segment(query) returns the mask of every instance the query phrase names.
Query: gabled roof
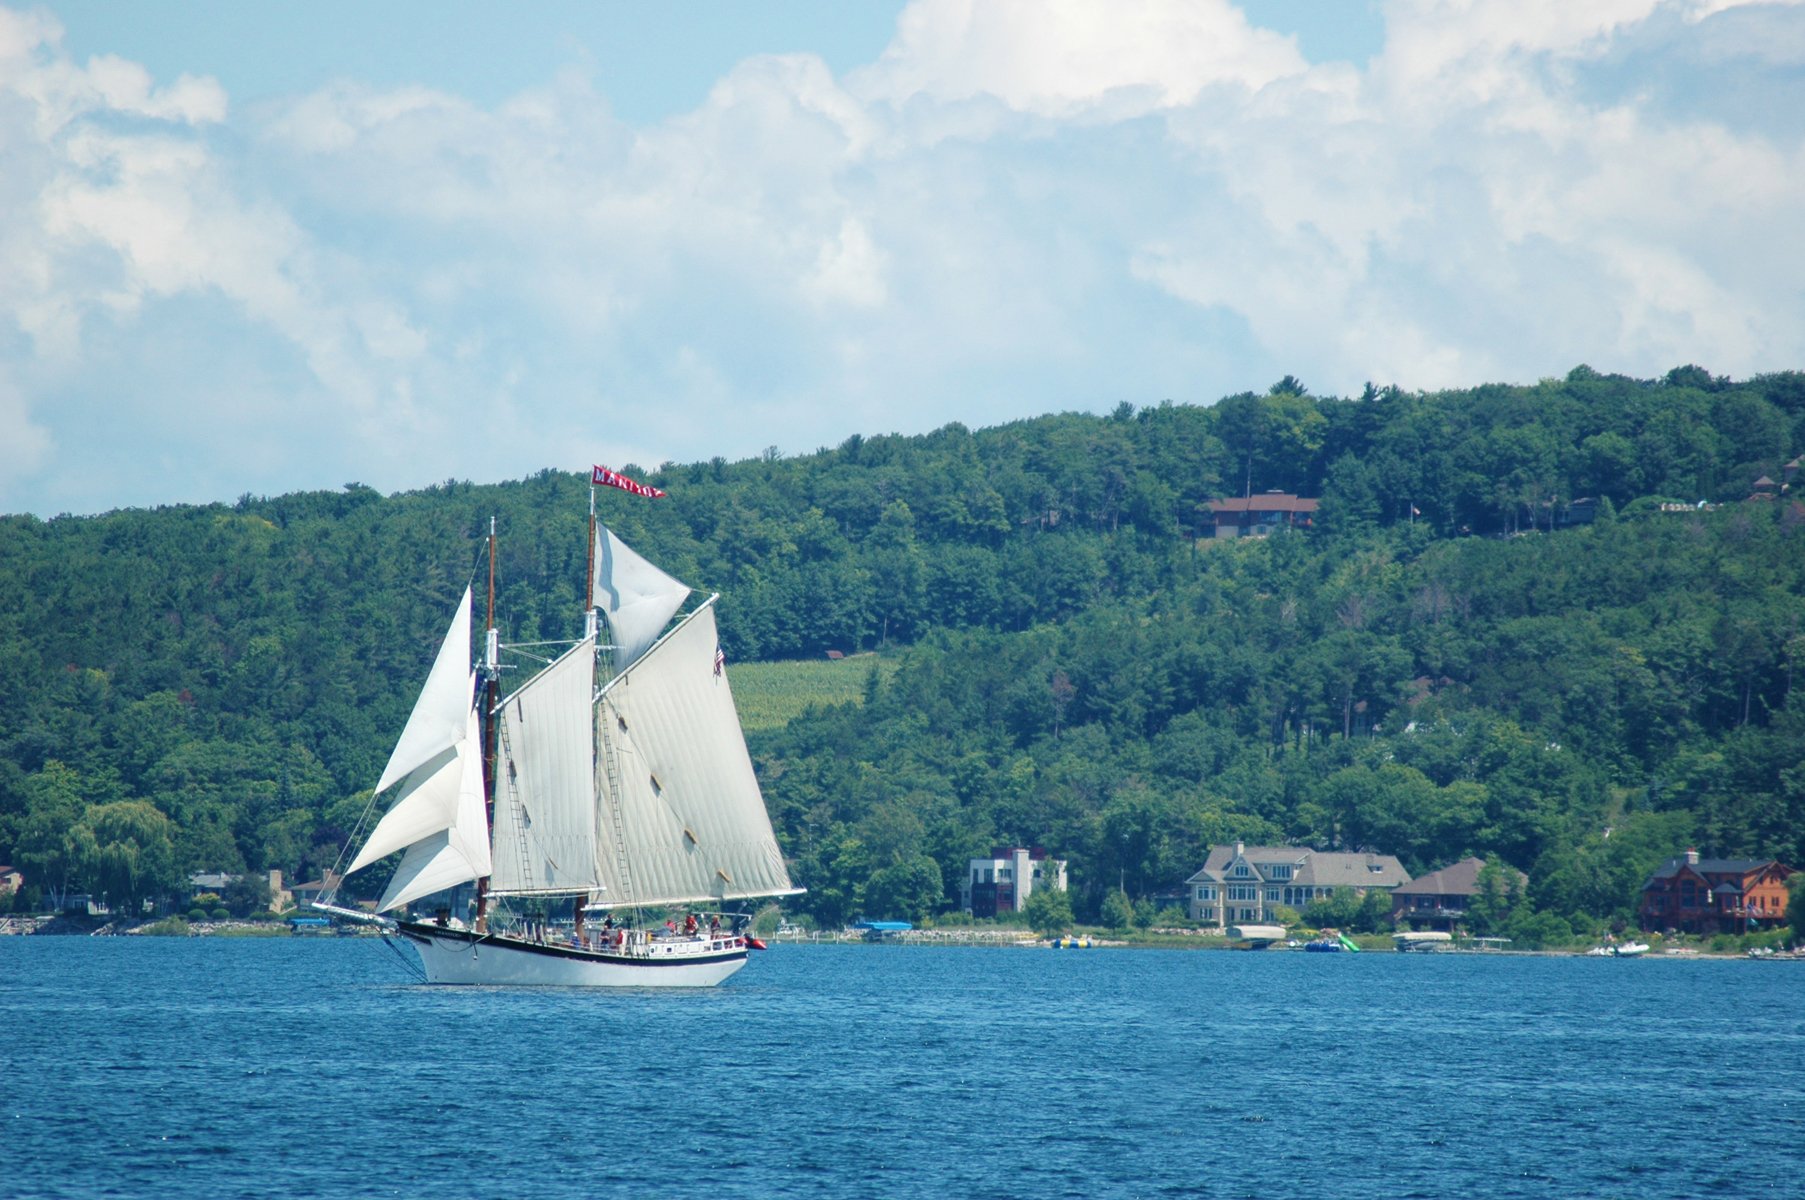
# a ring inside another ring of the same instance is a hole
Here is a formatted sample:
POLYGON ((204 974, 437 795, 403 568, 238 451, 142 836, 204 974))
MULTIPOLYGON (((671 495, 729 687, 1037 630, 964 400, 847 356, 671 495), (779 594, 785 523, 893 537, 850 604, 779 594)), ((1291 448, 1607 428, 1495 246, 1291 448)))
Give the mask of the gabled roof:
MULTIPOLYGON (((1394 887, 1408 880, 1409 876, 1395 856, 1355 852, 1326 852, 1300 846, 1245 846, 1240 853, 1259 873, 1262 882, 1272 881, 1267 868, 1273 865, 1291 865, 1293 874, 1281 882, 1304 886, 1394 887)), ((1223 845, 1212 848, 1203 868, 1187 880, 1188 884, 1225 881, 1227 869, 1237 856, 1235 846, 1223 845)))
MULTIPOLYGON (((1241 854, 1258 869, 1262 864, 1275 863, 1298 864, 1312 852, 1309 848, 1292 846, 1244 846, 1241 854)), ((1185 882, 1189 883, 1220 882, 1224 877, 1224 873, 1236 856, 1235 845, 1219 845, 1212 848, 1202 869, 1185 882)))
POLYGON ((1682 856, 1669 860, 1651 874, 1649 883, 1675 878, 1687 869, 1700 876, 1719 875, 1733 875, 1742 877, 1772 865, 1778 865, 1775 859, 1701 859, 1695 864, 1691 864, 1682 856))
POLYGON ((1311 852, 1307 861, 1293 876, 1293 882, 1300 885, 1323 887, 1373 887, 1394 888, 1409 881, 1410 877, 1396 856, 1354 852, 1311 852))
MULTIPOLYGON (((1478 877, 1485 864, 1479 857, 1470 857, 1417 878, 1394 889, 1393 895, 1446 895, 1473 896, 1479 893, 1478 877)), ((1521 886, 1527 884, 1527 876, 1518 870, 1516 874, 1521 886)))

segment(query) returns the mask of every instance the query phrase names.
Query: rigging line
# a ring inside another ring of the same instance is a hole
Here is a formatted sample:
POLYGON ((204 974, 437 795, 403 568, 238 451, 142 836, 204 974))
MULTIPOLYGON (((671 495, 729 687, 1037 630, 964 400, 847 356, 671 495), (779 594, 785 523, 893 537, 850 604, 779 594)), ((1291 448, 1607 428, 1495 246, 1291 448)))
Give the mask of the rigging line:
MULTIPOLYGON (((337 856, 329 873, 343 880, 339 868, 343 865, 352 846, 360 844, 360 836, 377 803, 378 792, 372 791, 369 799, 341 846, 337 856)), ((332 901, 336 899, 338 888, 335 884, 325 895, 326 900, 332 901)))
POLYGON ((420 983, 428 983, 424 968, 395 944, 389 933, 384 932, 380 935, 383 942, 396 957, 400 960, 406 970, 420 983))

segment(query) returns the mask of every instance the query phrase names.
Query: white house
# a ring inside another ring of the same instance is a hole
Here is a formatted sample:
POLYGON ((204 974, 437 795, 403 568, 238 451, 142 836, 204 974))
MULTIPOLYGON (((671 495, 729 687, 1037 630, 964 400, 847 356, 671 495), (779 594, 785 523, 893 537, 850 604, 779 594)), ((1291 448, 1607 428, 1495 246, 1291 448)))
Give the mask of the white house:
POLYGON ((1362 896, 1371 888, 1393 889, 1411 880, 1396 856, 1356 852, 1326 852, 1298 846, 1252 847, 1240 844, 1213 847, 1203 868, 1187 880, 1189 918, 1195 923, 1223 928, 1233 924, 1274 923, 1274 910, 1281 906, 1299 911, 1314 900, 1329 898, 1337 887, 1349 887, 1362 896))
POLYGON ((1050 859, 1042 848, 1005 847, 993 849, 991 858, 970 858, 967 872, 961 886, 961 907, 975 917, 994 917, 1000 912, 1021 912, 1035 887, 1049 887, 1067 891, 1067 861, 1050 859))

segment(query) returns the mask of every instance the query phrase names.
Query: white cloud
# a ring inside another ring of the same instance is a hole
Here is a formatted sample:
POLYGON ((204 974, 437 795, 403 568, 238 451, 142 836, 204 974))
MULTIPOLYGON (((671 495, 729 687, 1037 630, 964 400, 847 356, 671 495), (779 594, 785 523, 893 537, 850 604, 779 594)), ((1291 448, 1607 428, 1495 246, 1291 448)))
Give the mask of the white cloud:
POLYGON ((0 463, 0 507, 74 508, 364 481, 389 489, 455 476, 497 479, 579 459, 652 462, 835 444, 850 433, 988 423, 1059 408, 1210 399, 1294 372, 1318 390, 1355 391, 1365 379, 1425 388, 1559 373, 1578 362, 1651 375, 1688 360, 1731 374, 1805 365, 1805 305, 1795 283, 1805 256, 1805 133, 1798 113, 1752 125, 1690 103, 1718 78, 1756 87, 1793 69, 1766 7, 1679 0, 1500 5, 1394 0, 1383 51, 1364 66, 1306 61, 1293 39, 1255 26, 1225 0, 1140 0, 1110 5, 1019 0, 917 0, 880 59, 839 79, 813 54, 750 57, 721 78, 697 109, 642 128, 620 122, 588 76, 566 71, 494 108, 430 85, 384 88, 352 80, 241 112, 209 81, 186 76, 165 87, 118 57, 71 62, 49 17, 0 12, 0 433, 16 430, 0 463), (98 491, 93 482, 148 438, 188 491, 98 491), (1677 27, 1694 32, 1693 91, 1642 87, 1687 49, 1677 27), (158 420, 173 408, 195 419, 173 434, 158 420))
POLYGON ((1250 91, 1304 70, 1305 64, 1291 39, 1252 26, 1227 0, 1125 0, 1107 5, 1077 0, 918 0, 901 16, 896 39, 876 64, 856 74, 855 85, 864 96, 899 106, 919 96, 944 104, 990 95, 1018 111, 1054 118, 1071 117, 1105 105, 1115 117, 1189 104, 1206 88, 1227 83, 1250 91))

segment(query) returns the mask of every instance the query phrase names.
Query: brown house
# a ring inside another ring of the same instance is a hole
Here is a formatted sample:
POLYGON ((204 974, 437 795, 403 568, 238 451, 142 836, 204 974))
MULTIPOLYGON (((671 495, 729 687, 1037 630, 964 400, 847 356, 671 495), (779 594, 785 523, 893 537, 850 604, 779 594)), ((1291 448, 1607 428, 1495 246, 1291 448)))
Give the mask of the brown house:
POLYGON ((1217 538, 1263 537, 1281 529, 1310 526, 1319 505, 1319 500, 1274 491, 1248 497, 1214 500, 1210 502, 1215 524, 1213 536, 1217 538))
POLYGON ((1692 933, 1738 933, 1778 927, 1785 919, 1787 896, 1785 881, 1795 870, 1774 860, 1736 859, 1703 859, 1691 848, 1681 857, 1670 860, 1652 874, 1642 890, 1638 914, 1642 930, 1675 930, 1692 933))
MULTIPOLYGON (((1486 864, 1479 857, 1469 858, 1422 876, 1392 890, 1394 921, 1409 928, 1453 931, 1456 925, 1467 920, 1473 898, 1480 893, 1479 874, 1486 864)), ((1518 871, 1516 890, 1520 895, 1527 884, 1527 877, 1518 871)))

